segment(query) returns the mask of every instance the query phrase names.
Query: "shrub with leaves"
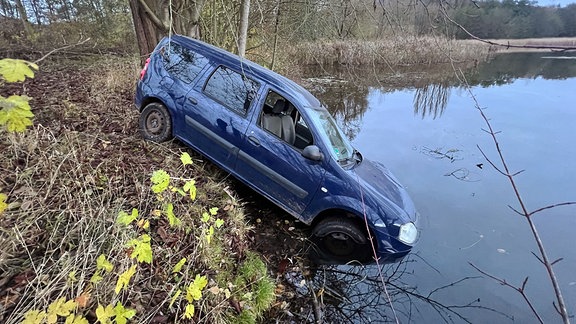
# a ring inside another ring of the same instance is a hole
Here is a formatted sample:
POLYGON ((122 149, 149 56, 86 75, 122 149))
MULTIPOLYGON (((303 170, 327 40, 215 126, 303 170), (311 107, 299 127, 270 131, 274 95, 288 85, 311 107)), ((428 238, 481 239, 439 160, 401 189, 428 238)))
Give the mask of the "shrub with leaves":
MULTIPOLYGON (((8 97, 0 96, 0 126, 4 126, 9 132, 21 132, 25 131, 27 127, 32 125, 31 119, 35 116, 31 111, 29 103, 30 98, 26 96, 13 95, 8 97)), ((36 64, 22 60, 10 59, 0 59, 0 83, 6 82, 10 83, 23 81, 27 78, 34 78, 34 70, 39 69, 36 64)))

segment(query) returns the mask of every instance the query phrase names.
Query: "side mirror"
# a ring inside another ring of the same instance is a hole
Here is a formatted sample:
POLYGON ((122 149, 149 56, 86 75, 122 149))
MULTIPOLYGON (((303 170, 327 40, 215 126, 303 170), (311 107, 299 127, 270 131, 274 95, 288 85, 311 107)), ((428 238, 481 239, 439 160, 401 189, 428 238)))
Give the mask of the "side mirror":
POLYGON ((315 145, 309 145, 304 148, 302 152, 302 156, 308 159, 315 161, 320 161, 323 159, 323 155, 320 151, 319 147, 315 145))

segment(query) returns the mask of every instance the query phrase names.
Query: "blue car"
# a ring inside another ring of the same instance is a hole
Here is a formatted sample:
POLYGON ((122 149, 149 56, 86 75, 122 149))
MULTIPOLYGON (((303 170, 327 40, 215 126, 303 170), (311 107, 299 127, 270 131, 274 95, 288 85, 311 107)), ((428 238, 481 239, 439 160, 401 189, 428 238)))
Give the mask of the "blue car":
POLYGON ((135 103, 140 112, 139 125, 142 136, 148 140, 159 142, 177 138, 301 221, 312 226, 311 239, 318 260, 329 263, 372 262, 377 258, 381 261, 394 261, 406 255, 417 241, 418 235, 417 222, 418 214, 408 194, 386 167, 363 157, 350 143, 321 102, 298 84, 276 73, 228 52, 200 41, 182 36, 174 36, 162 39, 146 62, 137 85, 135 103))

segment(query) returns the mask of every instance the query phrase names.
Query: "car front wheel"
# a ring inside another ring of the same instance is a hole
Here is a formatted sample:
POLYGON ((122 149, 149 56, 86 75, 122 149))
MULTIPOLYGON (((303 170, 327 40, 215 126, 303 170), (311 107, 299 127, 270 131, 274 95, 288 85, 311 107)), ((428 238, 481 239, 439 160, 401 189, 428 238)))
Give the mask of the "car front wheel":
POLYGON ((311 241, 313 242, 312 258, 319 263, 326 263, 330 264, 339 263, 346 263, 354 261, 358 261, 363 263, 369 261, 373 254, 371 245, 363 230, 353 220, 342 217, 332 217, 321 221, 313 228, 311 241))
POLYGON ((170 114, 168 110, 163 104, 154 102, 147 105, 140 114, 139 123, 140 132, 145 139, 156 142, 163 142, 172 138, 172 122, 170 114))

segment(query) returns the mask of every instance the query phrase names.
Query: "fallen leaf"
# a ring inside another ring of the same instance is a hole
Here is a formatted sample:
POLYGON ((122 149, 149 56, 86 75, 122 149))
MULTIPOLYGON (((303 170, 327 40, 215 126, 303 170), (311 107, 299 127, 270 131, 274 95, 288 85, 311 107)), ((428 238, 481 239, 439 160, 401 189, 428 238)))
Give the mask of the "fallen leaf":
POLYGON ((209 287, 208 291, 215 295, 219 294, 220 292, 220 288, 218 286, 214 286, 210 288, 209 287))
POLYGON ((87 305, 90 299, 90 293, 88 292, 83 292, 82 294, 75 299, 75 301, 80 308, 85 308, 87 305))

